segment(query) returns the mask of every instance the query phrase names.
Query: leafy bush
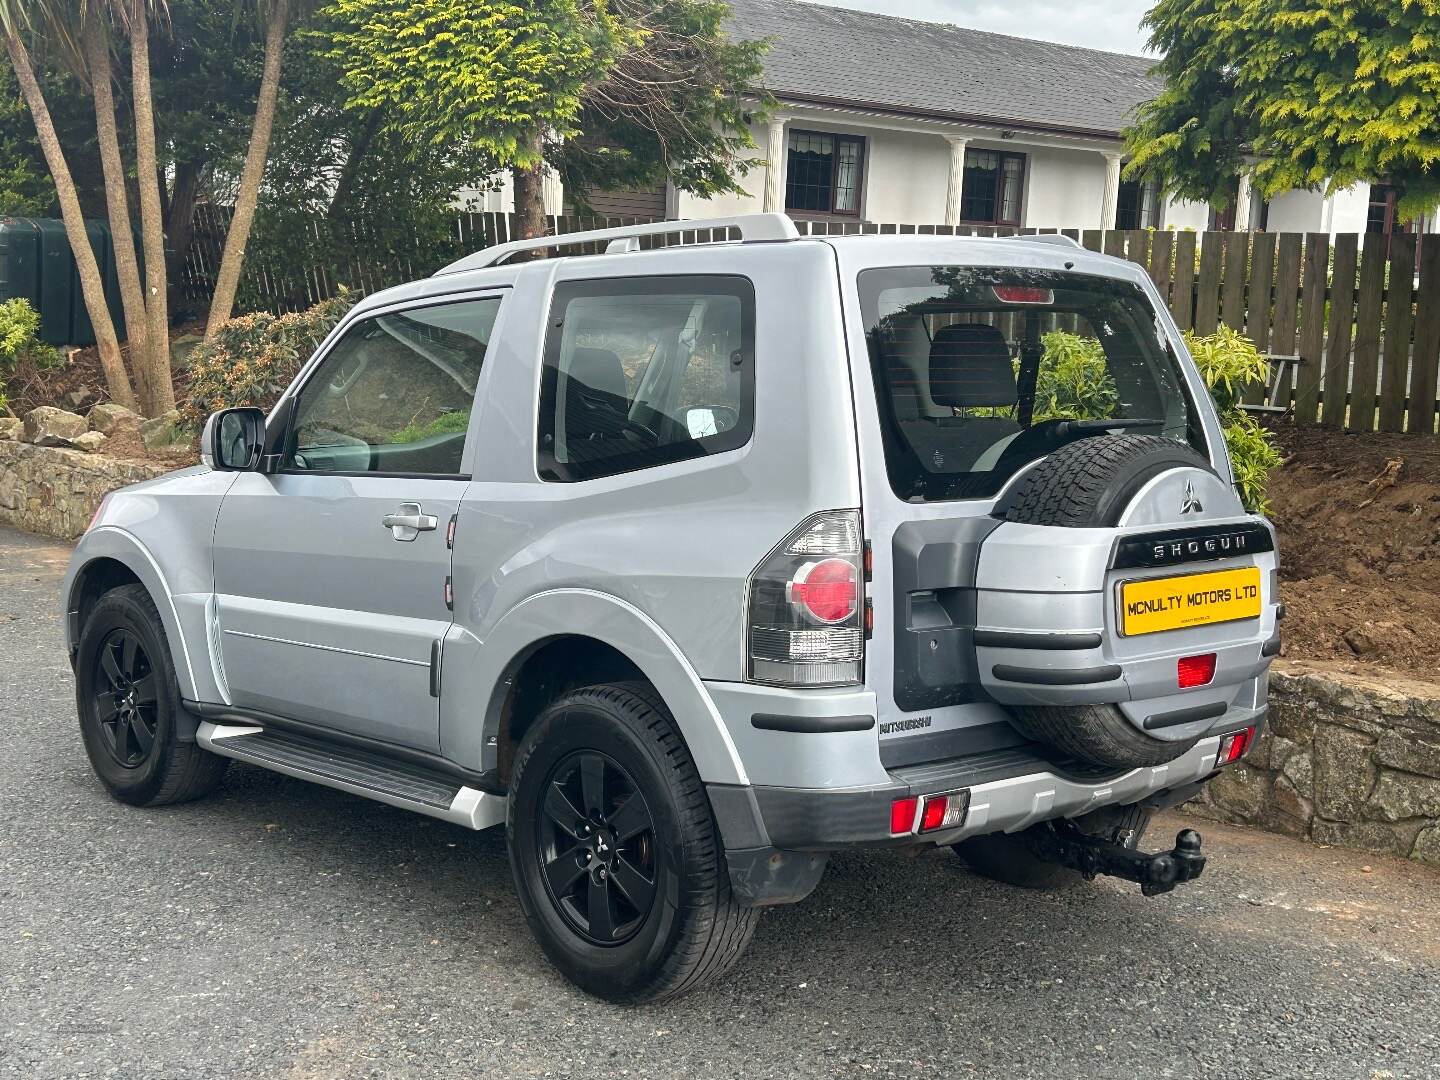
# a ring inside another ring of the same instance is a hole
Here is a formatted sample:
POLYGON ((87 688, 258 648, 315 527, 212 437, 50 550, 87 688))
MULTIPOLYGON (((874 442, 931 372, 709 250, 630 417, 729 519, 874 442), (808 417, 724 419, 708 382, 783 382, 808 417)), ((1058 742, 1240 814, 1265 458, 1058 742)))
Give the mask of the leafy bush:
MULTIPOLYGON (((1223 325, 1215 334, 1202 336, 1186 331, 1185 341, 1217 406, 1239 493, 1246 508, 1263 514, 1269 507, 1266 491, 1269 474, 1282 460, 1268 431, 1238 407, 1246 388, 1266 379, 1269 373, 1268 361, 1245 336, 1223 325)), ((1120 399, 1098 339, 1056 330, 1043 336, 1044 353, 1037 379, 1034 420, 1107 418, 1113 416, 1120 399)))
POLYGON ((1105 355, 1098 339, 1063 331, 1052 331, 1042 336, 1043 354, 1036 381, 1034 420, 1107 418, 1112 416, 1119 401, 1118 391, 1109 373, 1105 355))
POLYGON ((53 347, 40 341, 38 337, 40 318, 38 312, 22 297, 0 303, 0 409, 5 409, 7 400, 5 389, 10 379, 18 370, 28 366, 43 368, 58 366, 62 363, 61 354, 53 347))
POLYGON ((322 340, 355 302, 347 292, 304 311, 277 317, 265 311, 241 316, 223 323, 213 338, 196 347, 188 361, 190 380, 187 396, 180 408, 184 425, 198 430, 210 412, 229 407, 254 406, 269 410, 322 340))
POLYGON ((1281 458, 1269 432, 1239 408, 1241 398, 1248 386, 1264 382, 1269 374, 1269 363, 1248 338, 1229 327, 1221 326, 1213 335, 1200 336, 1186 330, 1186 343, 1217 405, 1238 490, 1246 508, 1261 513, 1269 511, 1267 489, 1270 472, 1280 464, 1281 458))

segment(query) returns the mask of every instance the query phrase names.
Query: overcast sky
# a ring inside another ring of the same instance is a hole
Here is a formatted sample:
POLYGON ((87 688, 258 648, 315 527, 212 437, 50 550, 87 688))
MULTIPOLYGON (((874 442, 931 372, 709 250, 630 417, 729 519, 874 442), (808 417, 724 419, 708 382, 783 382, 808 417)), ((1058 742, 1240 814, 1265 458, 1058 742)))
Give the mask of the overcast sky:
POLYGON ((944 21, 971 28, 1133 54, 1144 54, 1147 35, 1138 27, 1141 18, 1155 0, 816 0, 826 4, 932 21, 944 21))

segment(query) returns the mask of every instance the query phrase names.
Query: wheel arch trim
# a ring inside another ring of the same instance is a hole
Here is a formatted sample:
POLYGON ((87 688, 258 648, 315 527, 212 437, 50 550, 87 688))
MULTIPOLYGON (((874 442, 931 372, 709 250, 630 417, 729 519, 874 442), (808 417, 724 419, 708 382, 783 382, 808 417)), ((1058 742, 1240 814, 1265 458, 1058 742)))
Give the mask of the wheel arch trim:
POLYGON ((493 767, 503 708, 515 670, 539 647, 552 640, 565 637, 591 638, 622 653, 651 682, 672 713, 704 782, 748 785, 749 779, 731 734, 700 678, 676 644, 654 620, 632 604, 610 594, 583 588, 560 588, 533 594, 513 607, 481 639, 459 626, 447 637, 445 671, 441 697, 441 745, 446 755, 464 764, 478 761, 482 768, 493 767))
POLYGON ((65 634, 67 650, 77 646, 82 629, 72 617, 78 610, 78 588, 88 568, 99 559, 110 559, 128 568, 150 594, 160 615, 182 697, 197 698, 195 676, 188 644, 182 629, 181 618, 166 576, 148 548, 131 533, 115 526, 100 526, 85 534, 77 548, 65 580, 65 634))

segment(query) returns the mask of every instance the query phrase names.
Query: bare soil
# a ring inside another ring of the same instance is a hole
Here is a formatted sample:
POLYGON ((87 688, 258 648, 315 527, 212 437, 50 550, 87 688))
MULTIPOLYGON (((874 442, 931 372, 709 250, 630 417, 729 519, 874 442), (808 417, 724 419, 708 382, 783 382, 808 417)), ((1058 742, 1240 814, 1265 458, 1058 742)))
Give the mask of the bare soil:
POLYGON ((1274 428, 1287 460, 1271 479, 1272 515, 1279 531, 1281 550, 1281 593, 1286 605, 1284 657, 1333 659, 1358 670, 1379 668, 1435 678, 1440 650, 1440 438, 1427 435, 1354 434, 1281 423, 1274 428))

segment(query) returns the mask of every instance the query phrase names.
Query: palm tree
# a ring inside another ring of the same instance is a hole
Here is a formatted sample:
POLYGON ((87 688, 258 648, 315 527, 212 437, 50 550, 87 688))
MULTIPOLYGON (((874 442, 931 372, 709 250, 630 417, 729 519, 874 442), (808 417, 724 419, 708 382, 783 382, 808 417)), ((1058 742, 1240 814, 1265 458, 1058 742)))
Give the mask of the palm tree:
MULTIPOLYGON (((130 357, 141 405, 147 415, 157 415, 166 409, 154 410, 154 391, 149 378, 151 365, 146 362, 148 345, 146 297, 141 282, 128 201, 124 164, 119 143, 114 98, 109 36, 99 4, 91 0, 83 4, 80 14, 81 30, 78 71, 90 83, 96 114, 97 135, 105 184, 105 194, 112 235, 118 282, 126 326, 130 357)), ((55 26, 56 32, 63 32, 63 27, 55 26)))
POLYGON ((253 222, 270 143, 277 103, 285 36, 291 12, 291 0, 268 0, 263 7, 266 28, 264 60, 253 125, 215 286, 207 322, 206 337, 210 338, 231 315, 243 265, 245 249, 253 222))
POLYGON ((29 9, 33 6, 21 0, 0 0, 0 29, 4 32, 6 49, 24 99, 35 123, 37 139, 54 182, 63 220, 74 258, 84 300, 97 341, 97 348, 110 399, 133 410, 137 403, 123 360, 115 327, 106 302, 100 269, 87 234, 76 187, 28 51, 20 33, 30 25, 29 9))
POLYGON ((175 408, 175 400, 169 360, 169 328, 163 209, 160 195, 154 112, 149 57, 149 9, 153 1, 163 7, 163 0, 130 0, 128 23, 131 48, 132 94, 136 132, 136 167, 140 198, 142 237, 145 259, 145 287, 146 333, 149 347, 143 360, 135 363, 146 366, 152 391, 151 408, 156 416, 175 408))

